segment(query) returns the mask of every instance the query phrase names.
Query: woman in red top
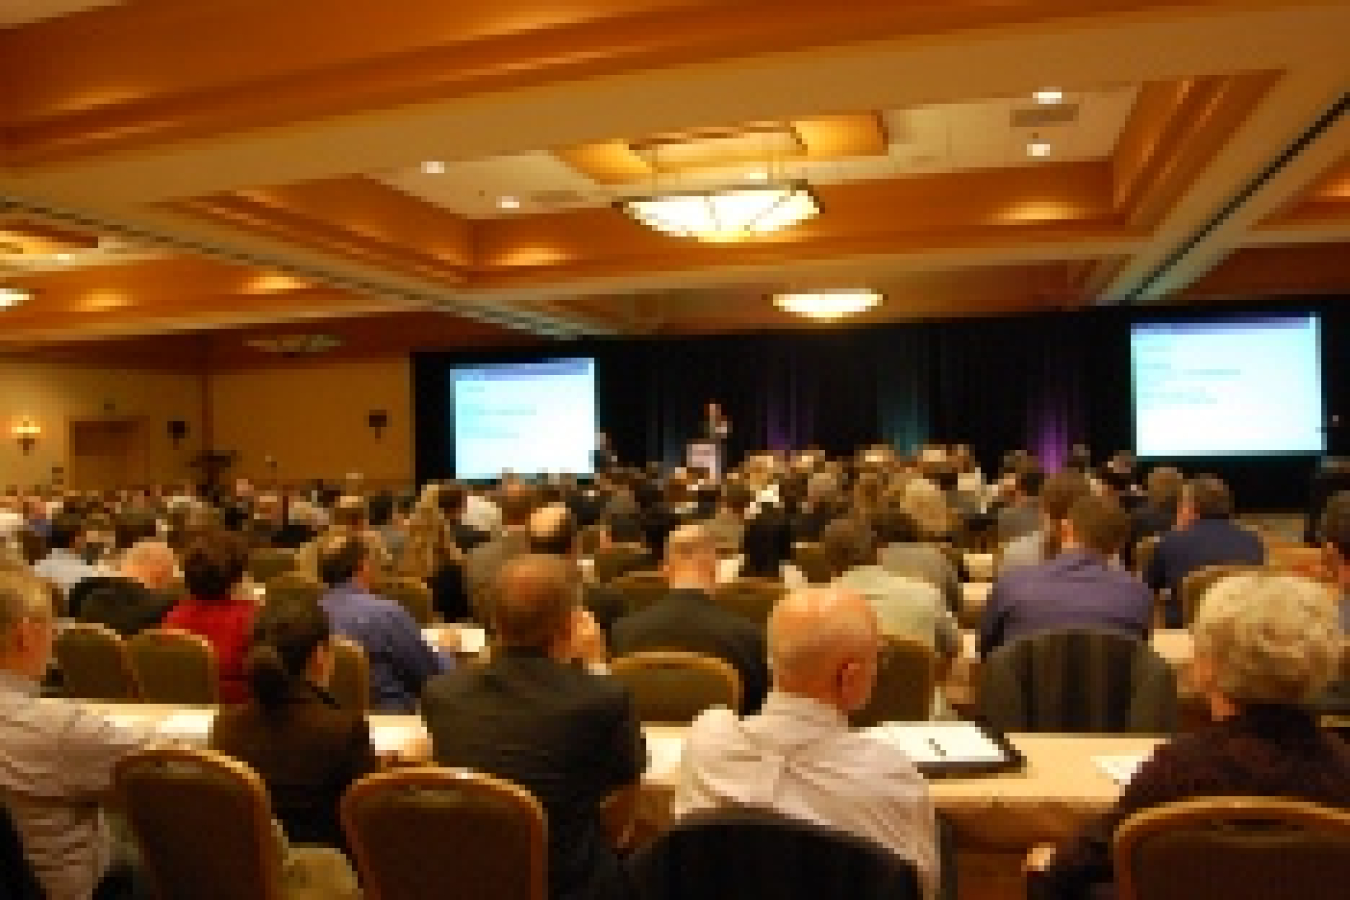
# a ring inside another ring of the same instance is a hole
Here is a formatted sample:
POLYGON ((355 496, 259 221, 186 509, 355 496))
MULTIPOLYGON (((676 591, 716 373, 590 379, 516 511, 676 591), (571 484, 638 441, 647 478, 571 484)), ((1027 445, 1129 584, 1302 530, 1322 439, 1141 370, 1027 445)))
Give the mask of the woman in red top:
POLYGON ((214 649, 218 663, 221 702, 227 704, 241 703, 249 699, 244 666, 255 608, 254 600, 240 589, 247 565, 247 545, 240 536, 227 532, 216 532, 195 538, 185 551, 182 562, 185 582, 190 596, 172 609, 163 621, 164 627, 182 629, 204 637, 214 649))

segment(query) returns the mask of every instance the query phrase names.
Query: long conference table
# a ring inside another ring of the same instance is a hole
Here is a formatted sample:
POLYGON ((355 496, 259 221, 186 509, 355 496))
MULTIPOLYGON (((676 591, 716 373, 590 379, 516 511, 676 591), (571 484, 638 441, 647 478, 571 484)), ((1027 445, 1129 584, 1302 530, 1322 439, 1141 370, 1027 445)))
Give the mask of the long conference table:
MULTIPOLYGON (((1029 848, 1069 837, 1091 818, 1110 808, 1121 789, 1094 760, 1100 757, 1137 757, 1149 755, 1162 738, 1143 736, 1091 736, 1044 734, 1013 734, 1008 739, 1026 759, 1021 771, 982 776, 933 778, 928 782, 936 807, 951 823, 956 840, 960 891, 963 897, 996 898, 1022 896, 1021 866, 1029 848)), ((645 726, 650 761, 640 791, 637 834, 659 834, 669 821, 685 727, 645 726)), ((204 743, 214 709, 210 708, 144 704, 85 703, 87 707, 121 724, 154 729, 166 738, 193 743, 204 743)), ((431 742, 418 715, 370 715, 372 737, 381 758, 405 763, 428 762, 431 742)))

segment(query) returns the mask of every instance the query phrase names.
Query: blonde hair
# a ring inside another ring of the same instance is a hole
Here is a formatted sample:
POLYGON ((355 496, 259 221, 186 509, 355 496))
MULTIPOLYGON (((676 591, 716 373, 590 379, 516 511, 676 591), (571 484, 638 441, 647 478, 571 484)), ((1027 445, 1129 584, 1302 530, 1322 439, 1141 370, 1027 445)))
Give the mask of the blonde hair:
POLYGON ((462 553, 451 535, 451 524, 439 507, 439 490, 429 484, 421 494, 407 523, 407 535, 399 561, 399 569, 404 574, 426 579, 431 577, 445 562, 460 560, 462 553))
POLYGON ((1332 592, 1323 585, 1304 578, 1281 574, 1256 573, 1230 576, 1219 581, 1205 595, 1192 627, 1197 655, 1203 655, 1213 666, 1216 690, 1235 703, 1303 703, 1321 694, 1337 674, 1343 649, 1337 602, 1332 592))

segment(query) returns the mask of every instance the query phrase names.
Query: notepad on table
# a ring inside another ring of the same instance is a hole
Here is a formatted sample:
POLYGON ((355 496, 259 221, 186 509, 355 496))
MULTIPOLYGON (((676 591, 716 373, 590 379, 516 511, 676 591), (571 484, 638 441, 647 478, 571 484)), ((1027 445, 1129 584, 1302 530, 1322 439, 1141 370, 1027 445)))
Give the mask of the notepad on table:
POLYGON ((169 715, 158 723, 155 730, 159 735, 167 739, 197 744, 204 744, 208 741, 211 727, 215 714, 214 710, 180 710, 169 715))
POLYGON ((870 735, 896 747, 918 765, 983 764, 998 764, 1008 760, 1005 748, 975 723, 884 723, 866 730, 870 735))
POLYGON ((1092 757, 1093 763, 1120 786, 1128 784, 1147 757, 1142 755, 1118 755, 1110 756, 1105 755, 1092 757))
POLYGON ((413 720, 409 717, 398 717, 406 721, 382 722, 377 717, 370 719, 370 732, 372 745, 378 757, 404 756, 417 755, 413 752, 424 742, 428 740, 428 733, 420 720, 413 720))

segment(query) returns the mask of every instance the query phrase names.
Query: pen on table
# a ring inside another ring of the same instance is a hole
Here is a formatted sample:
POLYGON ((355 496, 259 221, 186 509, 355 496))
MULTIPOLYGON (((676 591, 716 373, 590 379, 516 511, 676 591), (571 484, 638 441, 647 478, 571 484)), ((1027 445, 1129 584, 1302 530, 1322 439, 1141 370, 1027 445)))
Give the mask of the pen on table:
POLYGON ((925 740, 938 757, 945 757, 946 753, 940 744, 933 738, 930 737, 925 740))

